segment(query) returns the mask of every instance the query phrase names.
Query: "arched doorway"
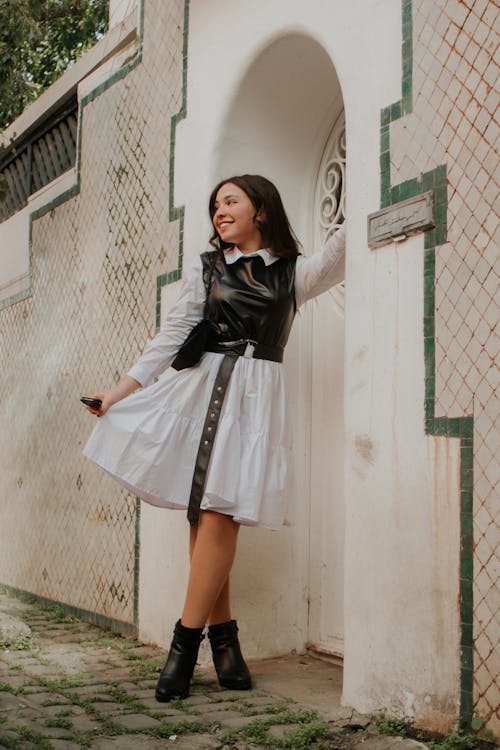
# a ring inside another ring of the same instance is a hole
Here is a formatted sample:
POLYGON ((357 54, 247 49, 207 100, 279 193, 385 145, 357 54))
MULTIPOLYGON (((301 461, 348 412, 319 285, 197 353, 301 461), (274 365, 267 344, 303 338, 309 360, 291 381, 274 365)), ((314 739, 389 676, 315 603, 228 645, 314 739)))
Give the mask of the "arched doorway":
MULTIPOLYGON (((312 644, 320 650, 342 654, 343 592, 343 475, 342 442, 343 324, 335 317, 336 334, 328 323, 333 302, 328 294, 325 300, 309 303, 298 315, 286 355, 286 367, 294 429, 294 464, 297 476, 297 496, 294 503, 294 531, 287 536, 261 537, 253 531, 245 562, 245 580, 240 582, 242 592, 253 591, 252 631, 257 633, 261 623, 255 612, 266 612, 261 643, 255 643, 255 650, 263 657, 312 644), (329 414, 320 406, 325 394, 336 396, 325 400, 334 407, 329 414), (333 514, 329 512, 333 502, 340 505, 333 514), (320 354, 325 348, 330 351, 327 360, 320 354), (323 456, 335 454, 335 460, 325 460, 323 456), (274 627, 270 643, 270 618, 274 627), (293 634, 289 639, 283 633, 285 629, 293 634), (247 574, 253 562, 255 573, 247 574), (333 543, 336 551, 332 556, 330 548, 333 543), (274 582, 267 586, 266 575, 274 582), (295 599, 289 591, 299 591, 295 599)), ((318 250, 325 238, 316 209, 318 176, 329 135, 343 113, 343 100, 339 82, 331 58, 320 44, 305 34, 291 33, 276 39, 260 52, 243 77, 225 119, 215 153, 212 183, 229 175, 245 172, 261 173, 271 178, 279 188, 292 223, 308 254, 318 250)))

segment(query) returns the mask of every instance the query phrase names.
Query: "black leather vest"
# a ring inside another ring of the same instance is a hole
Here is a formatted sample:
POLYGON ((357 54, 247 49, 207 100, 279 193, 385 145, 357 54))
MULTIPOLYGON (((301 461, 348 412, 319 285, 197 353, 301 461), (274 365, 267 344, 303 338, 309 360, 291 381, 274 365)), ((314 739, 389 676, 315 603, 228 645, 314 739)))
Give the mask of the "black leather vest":
POLYGON ((212 274, 208 306, 208 317, 218 330, 218 341, 228 341, 236 339, 249 339, 271 347, 284 347, 287 342, 296 311, 296 306, 294 286, 295 280, 295 259, 287 259, 281 258, 267 266, 261 256, 240 257, 236 262, 230 264, 226 263, 223 253, 218 253, 212 274))

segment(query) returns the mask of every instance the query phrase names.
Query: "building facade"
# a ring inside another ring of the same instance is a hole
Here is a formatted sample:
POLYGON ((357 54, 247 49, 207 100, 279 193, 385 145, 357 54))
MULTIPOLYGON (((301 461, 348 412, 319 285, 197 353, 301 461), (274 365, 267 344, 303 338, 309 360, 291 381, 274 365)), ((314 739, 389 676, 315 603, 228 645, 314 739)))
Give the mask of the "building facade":
POLYGON ((361 711, 384 710, 441 731, 472 720, 499 735, 498 442, 497 384, 498 164, 496 159, 498 87, 496 8, 487 0, 392 0, 357 3, 287 0, 223 3, 218 0, 112 0, 109 33, 2 135, 8 149, 0 167, 10 189, 0 224, 1 458, 0 583, 60 603, 94 621, 166 645, 181 606, 187 567, 187 532, 184 516, 141 504, 83 458, 80 452, 93 424, 77 398, 112 383, 129 369, 177 296, 184 267, 206 246, 209 233, 206 199, 217 180, 235 173, 260 172, 276 181, 306 254, 314 251, 344 218, 348 218, 346 283, 308 306, 297 318, 285 361, 295 442, 296 496, 292 498, 293 524, 280 533, 243 528, 233 584, 238 620, 248 656, 272 656, 309 648, 344 660, 343 701, 361 711), (432 220, 421 220, 425 201, 432 220))

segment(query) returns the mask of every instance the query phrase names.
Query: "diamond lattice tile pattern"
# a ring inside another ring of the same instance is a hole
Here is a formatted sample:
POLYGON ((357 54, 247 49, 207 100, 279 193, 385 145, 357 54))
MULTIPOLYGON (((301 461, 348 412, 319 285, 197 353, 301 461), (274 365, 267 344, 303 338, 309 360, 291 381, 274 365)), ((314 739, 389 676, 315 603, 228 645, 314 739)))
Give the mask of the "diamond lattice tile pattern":
POLYGON ((148 338, 155 333, 156 276, 178 267, 179 225, 168 218, 170 119, 181 107, 183 3, 175 0, 150 0, 146 3, 143 61, 83 109, 80 194, 32 223, 32 298, 0 311, 0 347, 3 353, 0 404, 2 423, 10 428, 1 432, 0 454, 10 470, 1 472, 2 522, 0 528, 0 580, 14 587, 125 622, 132 622, 134 606, 134 551, 136 512, 135 500, 82 456, 81 451, 94 419, 79 405, 79 396, 111 385, 133 362, 148 338))
POLYGON ((500 236, 498 221, 500 168, 495 150, 499 141, 499 128, 494 116, 499 100, 499 71, 493 55, 498 51, 497 12, 495 4, 486 0, 413 0, 413 113, 391 124, 391 184, 397 184, 446 163, 448 180, 448 242, 436 249, 436 416, 459 417, 465 415, 474 415, 474 709, 499 735, 500 721, 497 713, 500 697, 498 655, 500 651, 500 599, 498 554, 500 518, 498 476, 499 415, 496 392, 499 380, 497 361, 499 347, 498 328, 499 311, 497 298, 500 236))

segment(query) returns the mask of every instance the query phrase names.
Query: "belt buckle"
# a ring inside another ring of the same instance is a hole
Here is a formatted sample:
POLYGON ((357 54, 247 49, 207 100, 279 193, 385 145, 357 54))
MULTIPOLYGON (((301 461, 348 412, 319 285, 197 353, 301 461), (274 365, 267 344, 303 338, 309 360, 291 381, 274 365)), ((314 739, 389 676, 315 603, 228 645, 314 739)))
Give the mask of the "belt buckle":
POLYGON ((245 350, 243 354, 244 357, 249 359, 253 358, 255 347, 257 342, 249 340, 247 340, 245 350))

